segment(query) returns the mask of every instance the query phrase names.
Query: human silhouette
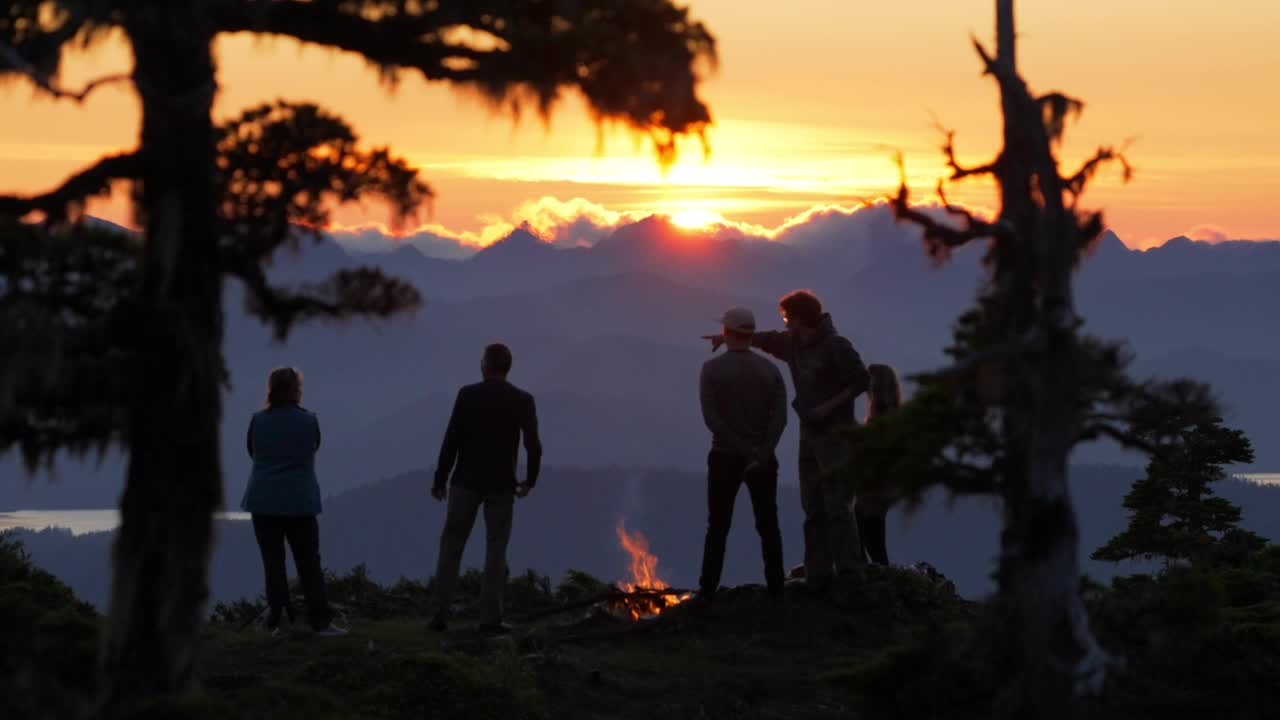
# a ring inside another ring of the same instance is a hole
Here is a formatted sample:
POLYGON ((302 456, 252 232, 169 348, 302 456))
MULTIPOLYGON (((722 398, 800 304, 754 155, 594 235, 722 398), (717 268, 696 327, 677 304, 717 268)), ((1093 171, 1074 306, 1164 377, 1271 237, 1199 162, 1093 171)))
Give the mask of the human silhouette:
POLYGON ((270 372, 265 407, 253 415, 247 431, 247 450, 253 461, 250 479, 240 507, 251 514, 254 532, 262 556, 268 606, 267 627, 275 637, 287 636, 293 616, 286 573, 285 542, 290 547, 308 608, 308 620, 318 636, 344 636, 347 631, 332 624, 332 613, 327 600, 319 549, 319 525, 317 517, 322 511, 322 502, 313 460, 322 440, 316 415, 300 406, 302 395, 302 374, 293 367, 281 367, 270 372))
POLYGON ((486 555, 481 597, 481 630, 503 634, 511 629, 503 623, 503 596, 507 574, 506 552, 512 528, 515 497, 524 498, 536 486, 542 457, 534 397, 506 381, 514 360, 509 347, 496 343, 484 349, 481 364, 482 382, 463 387, 458 393, 441 448, 431 495, 438 500, 448 502, 435 579, 432 627, 440 632, 446 629, 462 556, 480 508, 484 510, 486 537, 486 555), (517 459, 521 438, 527 454, 526 481, 517 481, 517 459))
POLYGON ((786 391, 782 376, 774 364, 751 350, 755 321, 750 309, 732 308, 722 316, 722 336, 729 351, 706 362, 701 369, 700 400, 704 420, 712 435, 712 448, 708 456, 707 496, 708 518, 698 596, 705 603, 711 602, 719 585, 735 501, 741 485, 747 485, 761 542, 767 589, 771 596, 780 600, 784 589, 783 549, 777 510, 778 463, 774 452, 787 423, 786 391))
MULTIPOLYGON (((886 522, 889 503, 886 497, 863 493, 858 495, 855 505, 855 513, 861 544, 870 562, 884 566, 888 565, 886 533, 886 522)), ((898 408, 901 404, 902 394, 900 381, 894 368, 885 364, 872 364, 867 367, 869 378, 867 423, 871 423, 898 408)))

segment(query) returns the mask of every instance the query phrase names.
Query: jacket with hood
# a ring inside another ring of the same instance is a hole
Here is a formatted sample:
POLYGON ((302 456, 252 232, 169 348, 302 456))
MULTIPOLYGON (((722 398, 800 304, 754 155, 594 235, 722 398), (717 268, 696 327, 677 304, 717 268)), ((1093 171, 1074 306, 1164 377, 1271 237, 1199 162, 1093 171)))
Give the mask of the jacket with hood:
POLYGON ((802 343, 797 335, 789 330, 756 332, 751 345, 786 363, 790 370, 795 391, 795 397, 792 404, 801 421, 802 429, 812 432, 822 432, 835 426, 855 424, 854 399, 868 389, 869 376, 862 359, 849 340, 837 333, 830 315, 824 313, 817 329, 817 335, 807 343, 802 343), (852 398, 838 406, 821 422, 813 422, 809 417, 809 412, 847 388, 852 388, 852 398))

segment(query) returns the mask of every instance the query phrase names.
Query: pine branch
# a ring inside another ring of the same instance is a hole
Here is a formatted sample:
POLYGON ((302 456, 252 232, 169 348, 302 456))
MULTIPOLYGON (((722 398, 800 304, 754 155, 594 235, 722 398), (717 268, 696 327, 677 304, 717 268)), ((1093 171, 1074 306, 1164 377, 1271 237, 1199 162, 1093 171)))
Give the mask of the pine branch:
POLYGON ((936 476, 936 483, 942 486, 955 495, 999 495, 1002 491, 1002 486, 994 469, 981 467, 962 463, 948 461, 936 476))
POLYGON ((106 156, 93 165, 70 177, 54 190, 40 195, 26 197, 16 196, 0 196, 0 216, 7 216, 19 219, 33 212, 43 212, 49 220, 66 220, 69 208, 82 204, 87 198, 108 193, 113 181, 137 178, 141 171, 141 157, 135 152, 106 156))
POLYGON ((27 77, 37 88, 58 99, 68 99, 82 104, 94 90, 104 86, 124 82, 132 82, 131 74, 114 74, 96 78, 77 91, 69 90, 58 87, 51 76, 38 70, 32 64, 28 63, 16 49, 0 43, 0 70, 7 69, 27 77))
POLYGON ((434 3, 353 1, 244 0, 219 3, 211 10, 219 32, 253 32, 279 35, 359 54, 381 69, 386 79, 393 82, 401 70, 416 70, 425 78, 475 88, 496 104, 518 111, 525 100, 532 100, 545 118, 564 89, 576 88, 585 96, 595 119, 620 121, 651 136, 664 163, 673 160, 677 135, 701 136, 711 120, 708 108, 696 94, 699 61, 715 62, 715 40, 707 29, 670 0, 586 0, 574 3, 443 0, 434 3))
POLYGON ((357 317, 384 318, 411 310, 421 305, 422 297, 415 287, 396 278, 388 277, 376 268, 364 267, 341 270, 324 282, 304 284, 293 290, 274 286, 268 281, 260 263, 251 258, 228 268, 229 272, 243 281, 249 293, 246 303, 250 313, 272 325, 277 339, 284 340, 294 323, 315 318, 342 321, 357 317))
POLYGON ((1143 439, 1137 434, 1105 422, 1087 422, 1077 434, 1076 443, 1091 441, 1103 438, 1110 438, 1125 448, 1138 450, 1154 456, 1159 450, 1158 446, 1143 439))

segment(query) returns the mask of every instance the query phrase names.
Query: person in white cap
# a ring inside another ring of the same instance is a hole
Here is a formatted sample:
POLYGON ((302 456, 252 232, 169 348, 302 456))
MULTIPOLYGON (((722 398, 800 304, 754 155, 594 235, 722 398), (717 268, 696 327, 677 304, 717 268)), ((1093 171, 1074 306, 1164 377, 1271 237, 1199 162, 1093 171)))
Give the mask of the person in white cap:
POLYGON ((777 511, 778 464, 774 453, 787 422, 786 388, 781 374, 774 364, 751 350, 755 319, 750 309, 735 307, 726 312, 721 319, 724 342, 729 352, 710 359, 701 367, 700 396, 703 418, 712 435, 712 448, 708 457, 708 523, 705 541, 699 595, 704 603, 711 601, 718 589, 736 496, 745 483, 751 498, 757 531, 760 535, 767 588, 772 597, 781 599, 784 587, 783 551, 777 511))

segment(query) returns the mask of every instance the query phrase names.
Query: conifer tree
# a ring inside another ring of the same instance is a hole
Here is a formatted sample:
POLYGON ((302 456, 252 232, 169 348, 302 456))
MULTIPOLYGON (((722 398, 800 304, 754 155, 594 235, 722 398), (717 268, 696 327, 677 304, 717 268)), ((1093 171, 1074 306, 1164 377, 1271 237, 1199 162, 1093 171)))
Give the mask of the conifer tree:
POLYGON ((1110 561, 1163 559, 1167 562, 1201 562, 1212 558, 1222 543, 1261 545, 1261 538, 1239 528, 1241 509, 1230 501, 1215 494, 1211 486, 1227 477, 1223 465, 1252 462, 1252 446, 1242 431, 1225 427, 1219 417, 1189 421, 1175 416, 1164 419, 1158 431, 1162 437, 1153 438, 1154 453, 1147 466, 1145 477, 1136 481, 1123 502, 1130 515, 1127 528, 1092 554, 1093 559, 1110 561))

